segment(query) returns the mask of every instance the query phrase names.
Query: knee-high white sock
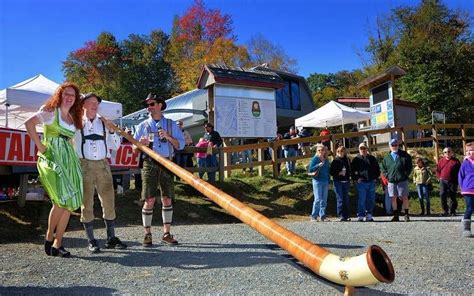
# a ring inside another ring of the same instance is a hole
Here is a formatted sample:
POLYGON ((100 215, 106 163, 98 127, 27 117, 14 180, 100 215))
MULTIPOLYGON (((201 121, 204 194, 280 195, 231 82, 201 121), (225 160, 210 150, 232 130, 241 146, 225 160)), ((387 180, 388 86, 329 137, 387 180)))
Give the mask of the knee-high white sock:
POLYGON ((173 207, 172 205, 170 206, 163 206, 162 209, 162 214, 163 224, 171 224, 172 222, 173 211, 173 207))
POLYGON ((142 217, 143 225, 146 229, 147 228, 151 227, 152 224, 153 212, 154 211, 152 207, 152 209, 148 209, 142 208, 142 217))

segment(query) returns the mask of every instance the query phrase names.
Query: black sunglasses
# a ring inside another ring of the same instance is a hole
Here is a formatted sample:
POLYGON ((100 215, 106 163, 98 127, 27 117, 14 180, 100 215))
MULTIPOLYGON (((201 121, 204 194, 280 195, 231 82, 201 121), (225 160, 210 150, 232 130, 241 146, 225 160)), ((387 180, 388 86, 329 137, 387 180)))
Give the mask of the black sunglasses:
POLYGON ((155 102, 151 102, 153 103, 146 103, 146 106, 149 107, 153 107, 158 104, 155 102))

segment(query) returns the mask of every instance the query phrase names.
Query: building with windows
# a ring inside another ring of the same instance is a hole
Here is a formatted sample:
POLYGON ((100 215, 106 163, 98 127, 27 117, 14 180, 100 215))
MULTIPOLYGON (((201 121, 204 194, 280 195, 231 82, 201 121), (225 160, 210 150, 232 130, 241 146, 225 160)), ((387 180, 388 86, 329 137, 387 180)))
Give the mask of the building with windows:
MULTIPOLYGON (((264 65, 247 69, 241 68, 233 68, 221 65, 205 65, 202 70, 197 82, 197 89, 181 94, 166 101, 168 106, 164 112, 165 116, 174 120, 182 120, 186 128, 196 141, 204 133, 203 124, 208 121, 213 123, 217 131, 221 132, 225 128, 224 138, 228 132, 228 137, 255 138, 275 136, 277 129, 286 131, 293 124, 295 119, 313 111, 314 106, 309 88, 304 77, 289 73, 270 69, 264 65), (243 112, 248 104, 259 105, 259 112, 243 112), (216 114, 220 109, 222 115, 218 121, 216 114), (229 112, 233 109, 241 108, 240 112, 229 112), (258 118, 250 115, 253 115, 258 114, 258 118), (239 117, 235 120, 233 116, 239 117)), ((121 125, 131 127, 137 124, 148 116, 145 108, 122 118, 121 125)))
POLYGON ((315 110, 315 107, 312 98, 311 92, 305 78, 291 73, 269 69, 265 64, 253 68, 251 69, 276 73, 284 81, 284 87, 280 89, 276 90, 276 99, 277 117, 278 127, 287 129, 287 127, 294 125, 294 120, 315 110))

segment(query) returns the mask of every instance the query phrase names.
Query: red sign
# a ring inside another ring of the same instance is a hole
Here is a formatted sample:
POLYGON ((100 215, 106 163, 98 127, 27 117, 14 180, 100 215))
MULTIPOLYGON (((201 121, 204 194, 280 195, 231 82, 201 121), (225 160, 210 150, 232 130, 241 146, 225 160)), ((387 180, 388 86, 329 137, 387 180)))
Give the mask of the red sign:
MULTIPOLYGON (((36 166, 36 162, 38 158, 36 146, 27 133, 23 131, 5 128, 0 128, 0 165, 29 166, 36 166)), ((124 168, 136 168, 138 165, 138 153, 133 152, 132 146, 129 142, 125 144, 122 144, 116 152, 112 153, 112 157, 109 161, 111 167, 124 168)))

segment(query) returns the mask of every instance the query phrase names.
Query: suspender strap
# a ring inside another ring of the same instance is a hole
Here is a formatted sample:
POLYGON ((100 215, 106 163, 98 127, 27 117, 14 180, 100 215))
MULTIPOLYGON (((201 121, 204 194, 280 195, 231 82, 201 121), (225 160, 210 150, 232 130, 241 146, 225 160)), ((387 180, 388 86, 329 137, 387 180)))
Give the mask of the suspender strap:
MULTIPOLYGON (((167 131, 172 138, 173 136, 172 127, 172 123, 171 119, 167 119, 167 131)), ((170 161, 173 157, 174 153, 174 148, 172 144, 168 140, 169 156, 170 161)))
POLYGON ((81 128, 81 140, 82 138, 81 150, 82 158, 86 159, 85 158, 84 153, 84 146, 87 140, 97 141, 100 140, 104 141, 106 157, 107 157, 108 151, 106 138, 107 134, 106 135, 105 125, 103 121, 101 121, 103 129, 103 135, 92 134, 85 136, 84 135, 84 130, 85 129, 81 128))
POLYGON ((107 135, 105 127, 105 123, 101 120, 102 125, 103 129, 103 139, 105 147, 106 159, 107 157, 108 151, 106 137, 107 135))

